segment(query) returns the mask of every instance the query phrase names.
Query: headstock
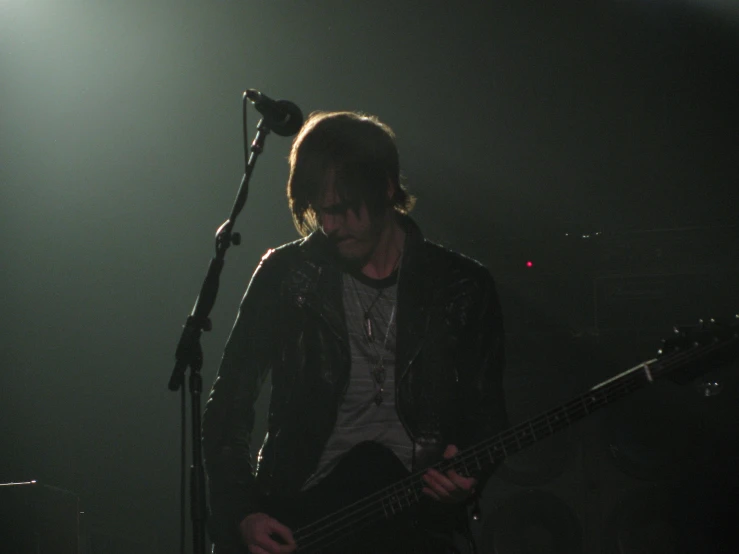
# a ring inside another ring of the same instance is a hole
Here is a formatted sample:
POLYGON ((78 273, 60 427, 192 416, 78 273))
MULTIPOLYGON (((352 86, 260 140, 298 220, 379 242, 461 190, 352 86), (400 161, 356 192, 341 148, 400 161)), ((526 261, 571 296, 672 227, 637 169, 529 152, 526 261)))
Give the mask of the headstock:
POLYGON ((672 379, 679 383, 683 384, 710 370, 730 363, 739 357, 739 314, 731 318, 720 319, 700 320, 698 326, 688 327, 675 327, 673 336, 663 341, 662 347, 659 351, 659 357, 663 362, 676 364, 672 379))

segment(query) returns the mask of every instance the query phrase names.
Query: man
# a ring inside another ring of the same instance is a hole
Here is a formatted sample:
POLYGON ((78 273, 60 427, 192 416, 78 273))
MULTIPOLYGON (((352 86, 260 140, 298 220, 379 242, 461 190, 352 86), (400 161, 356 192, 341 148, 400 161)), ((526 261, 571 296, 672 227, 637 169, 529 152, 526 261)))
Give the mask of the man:
MULTIPOLYGON (((303 239, 269 251, 262 259, 249 284, 204 413, 203 442, 211 505, 210 533, 222 551, 278 554, 307 548, 315 533, 300 539, 275 511, 275 499, 311 494, 348 469, 347 486, 388 472, 377 459, 360 448, 380 444, 408 471, 421 470, 507 427, 502 387, 503 328, 495 287, 488 271, 474 261, 426 241, 408 214, 415 200, 401 186, 397 147, 392 130, 376 118, 351 112, 313 113, 296 137, 291 151, 288 199, 294 222, 303 239), (249 446, 255 415, 253 405, 269 372, 272 382, 267 433, 253 471, 249 446)), ((407 524, 377 529, 340 552, 449 553, 451 527, 434 523, 433 529, 407 524)), ((423 476, 423 502, 438 521, 454 521, 489 472, 489 468, 475 478, 452 471, 427 470, 423 476)))

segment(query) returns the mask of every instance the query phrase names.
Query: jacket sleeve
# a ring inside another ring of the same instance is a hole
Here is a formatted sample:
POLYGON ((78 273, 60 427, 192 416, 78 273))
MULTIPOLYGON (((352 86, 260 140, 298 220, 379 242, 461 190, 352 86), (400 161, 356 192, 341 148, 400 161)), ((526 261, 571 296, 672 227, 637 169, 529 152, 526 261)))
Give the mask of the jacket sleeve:
MULTIPOLYGON (((505 363, 504 332, 503 321, 495 283, 487 270, 481 268, 482 276, 476 283, 475 301, 471 305, 461 350, 464 359, 461 365, 464 370, 460 372, 462 415, 459 448, 466 448, 495 435, 509 427, 509 423, 503 386, 503 374, 505 363)), ((492 469, 482 476, 481 481, 485 481, 492 469)))
POLYGON ((270 252, 263 257, 252 278, 241 303, 237 318, 227 342, 217 376, 210 392, 203 416, 202 431, 204 463, 207 475, 210 505, 209 530, 213 541, 222 545, 240 544, 238 525, 247 514, 262 511, 260 496, 255 483, 250 446, 255 416, 254 405, 270 369, 274 341, 270 339, 279 311, 276 306, 279 293, 270 252))

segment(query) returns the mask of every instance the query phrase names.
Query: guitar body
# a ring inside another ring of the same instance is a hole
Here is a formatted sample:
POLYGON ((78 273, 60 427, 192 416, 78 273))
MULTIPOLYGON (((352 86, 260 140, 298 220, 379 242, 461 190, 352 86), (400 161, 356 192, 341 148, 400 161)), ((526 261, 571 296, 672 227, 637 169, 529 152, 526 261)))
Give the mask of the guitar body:
MULTIPOLYGON (((437 506, 431 501, 421 500, 417 505, 403 509, 401 513, 383 513, 377 502, 367 505, 366 498, 393 496, 392 486, 407 480, 410 474, 391 451, 378 443, 364 442, 351 449, 331 472, 316 485, 297 495, 288 497, 270 496, 264 511, 290 528, 298 544, 298 553, 306 554, 433 554, 434 550, 426 541, 434 541, 432 537, 451 533, 453 519, 448 508, 437 506)), ((249 554, 246 547, 236 551, 216 545, 214 552, 218 554, 249 554)))
MULTIPOLYGON (((410 475, 398 458, 387 448, 375 442, 362 442, 348 452, 331 472, 317 484, 295 497, 269 499, 268 513, 298 533, 298 553, 344 554, 409 553, 414 551, 414 546, 429 536, 429 526, 435 526, 430 500, 399 514, 391 514, 389 519, 373 517, 359 502, 381 491, 387 495, 387 487, 402 481, 410 475)), ((442 521, 449 528, 448 511, 442 521)))

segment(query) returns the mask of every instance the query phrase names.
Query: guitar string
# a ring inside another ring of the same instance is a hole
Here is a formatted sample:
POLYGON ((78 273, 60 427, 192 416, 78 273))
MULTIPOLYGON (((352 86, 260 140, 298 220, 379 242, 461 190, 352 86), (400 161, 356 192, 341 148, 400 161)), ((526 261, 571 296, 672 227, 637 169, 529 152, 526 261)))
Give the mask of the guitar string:
MULTIPOLYGON (((386 511, 384 505, 373 506, 371 505, 364 508, 364 514, 361 514, 361 510, 355 510, 354 513, 347 513, 342 519, 354 515, 361 515, 361 520, 366 520, 370 518, 381 520, 383 515, 386 515, 386 511), (367 510, 369 508, 369 513, 367 510)), ((359 522, 357 518, 354 518, 352 522, 352 527, 345 525, 334 530, 332 533, 323 535, 324 542, 329 539, 332 543, 342 538, 341 533, 346 534, 347 531, 356 532, 356 527, 359 522)), ((307 533, 300 543, 301 545, 310 547, 320 543, 321 539, 320 537, 316 542, 304 542, 310 537, 307 533)), ((633 383, 622 383, 612 385, 609 389, 623 388, 627 388, 633 384, 633 383)), ((397 506, 400 511, 403 507, 401 503, 397 506)), ((333 524, 341 523, 341 520, 337 522, 334 518, 333 524)), ((389 488, 399 488, 397 484, 394 485, 389 488)), ((485 452, 489 452, 489 448, 485 448, 485 452)), ((362 521, 366 524, 371 522, 362 521)), ((464 465, 458 463, 455 465, 464 465)), ((405 489, 401 494, 405 493, 405 489)), ((633 375, 628 376, 633 378, 633 375)))
MULTIPOLYGON (((303 537, 296 535, 296 539, 300 545, 311 547, 317 545, 322 545, 332 544, 345 537, 350 533, 354 533, 367 525, 387 518, 388 512, 386 503, 379 504, 375 502, 374 504, 365 505, 352 512, 345 512, 343 518, 333 521, 321 529, 317 528, 303 537)), ((411 506, 413 502, 406 490, 402 490, 390 504, 390 512, 398 513, 405 509, 405 503, 411 506), (402 501, 405 496, 405 502, 402 501)), ((415 486, 413 493, 417 500, 419 486, 415 486)))
MULTIPOLYGON (((606 396, 605 391, 613 392, 617 389, 623 389, 625 390, 635 385, 640 386, 640 383, 634 383, 634 377, 642 376, 638 373, 635 372, 624 376, 624 379, 605 386, 596 391, 590 391, 585 395, 570 402, 566 405, 551 411, 552 412, 561 411, 565 411, 565 406, 578 405, 578 411, 584 408, 581 404, 583 397, 596 392, 606 396)), ((675 365, 675 362, 681 362, 677 365, 682 365, 681 358, 700 357, 705 356, 705 350, 711 350, 714 348, 704 348, 702 352, 697 352, 698 356, 692 356, 692 354, 696 353, 695 350, 687 353, 687 356, 676 356, 674 355, 664 361, 660 362, 654 369, 654 373, 658 375, 670 369, 669 365, 675 365), (659 367, 660 365, 665 367, 659 367)), ((510 432, 508 433, 504 432, 491 440, 485 441, 479 445, 471 448, 470 450, 475 452, 482 450, 490 455, 490 448, 482 445, 489 442, 503 442, 508 440, 513 447, 513 443, 509 441, 514 434, 510 432), (506 437, 502 436, 504 435, 509 435, 506 437)), ((365 518, 375 515, 381 516, 386 514, 385 507, 381 505, 376 507, 372 512, 365 514, 365 518)), ((399 486, 401 483, 397 483, 385 488, 385 490, 394 488, 398 489, 401 495, 406 494, 408 487, 399 486)), ((449 460, 450 464, 445 464, 443 465, 455 466, 453 465, 465 466, 464 461, 455 459, 453 460, 449 460)), ((347 513, 342 519, 346 519, 347 516, 358 514, 363 508, 366 512, 366 508, 372 508, 372 506, 370 505, 355 511, 351 513, 347 513)), ((337 521, 333 516, 341 512, 343 510, 340 510, 323 519, 331 519, 335 525, 337 521)), ((478 457, 471 452, 465 456, 467 459, 476 458, 478 457)), ((316 526, 313 524, 300 529, 299 531, 304 532, 310 528, 316 526)), ((319 530, 317 529, 312 534, 306 533, 303 541, 319 530)), ((367 504, 368 498, 358 502, 367 504)), ((644 366, 643 364, 631 369, 638 369, 644 366)), ((379 491, 372 496, 376 496, 384 491, 379 491)), ((334 533, 343 531, 339 527, 334 533)), ((725 346, 725 344, 719 344, 717 347, 725 346)), ((402 503, 397 508, 402 509, 402 503)), ((413 493, 417 496, 417 490, 413 493)), ((343 511, 347 511, 346 507, 343 511)), ((419 473, 422 474, 426 471, 419 473)), ((416 477, 415 475, 410 477, 416 477)), ((411 478, 406 478, 407 480, 411 478)))
MULTIPOLYGON (((404 496, 409 508, 412 504, 409 491, 418 499, 419 487, 424 485, 419 479, 427 470, 423 470, 376 492, 371 495, 301 528, 296 531, 296 540, 301 537, 301 548, 314 546, 323 540, 330 539, 332 543, 340 539, 336 534, 348 531, 356 532, 356 526, 362 519, 373 518, 380 520, 388 516, 386 506, 386 498, 391 492, 395 498, 404 496), (342 522, 348 518, 353 518, 347 525, 342 522), (326 533, 327 529, 338 526, 338 528, 326 533), (336 516, 343 513, 342 515, 337 521, 336 516), (309 542, 314 537, 317 541, 309 542), (323 533, 323 537, 315 536, 323 533)), ((484 453, 491 458, 491 463, 503 460, 507 455, 505 447, 506 442, 512 447, 521 448, 519 435, 521 428, 530 427, 537 441, 536 433, 532 425, 544 416, 532 419, 473 446, 465 451, 463 456, 445 461, 434 466, 443 471, 450 467, 469 473, 466 462, 474 459, 479 466, 479 454, 484 453), (497 460, 492 456, 496 449, 490 450, 498 443, 502 444, 505 456, 497 460)), ((605 404, 593 406, 596 410, 610 402, 606 397, 616 392, 625 391, 632 387, 641 388, 644 384, 644 376, 636 370, 643 368, 643 363, 627 371, 622 379, 586 393, 562 406, 543 413, 571 413, 577 421, 581 418, 576 412, 590 413, 582 403, 587 396, 600 395, 606 400, 605 404)), ((690 358, 699 359, 712 350, 723 348, 730 342, 737 341, 735 336, 729 340, 669 356, 665 359, 646 362, 655 364, 651 371, 654 376, 659 376, 685 364, 690 358)), ((565 425, 555 429, 549 421, 543 429, 548 432, 542 438, 569 426, 569 418, 565 425)), ((407 507, 401 502, 389 504, 392 512, 401 511, 407 507)))

